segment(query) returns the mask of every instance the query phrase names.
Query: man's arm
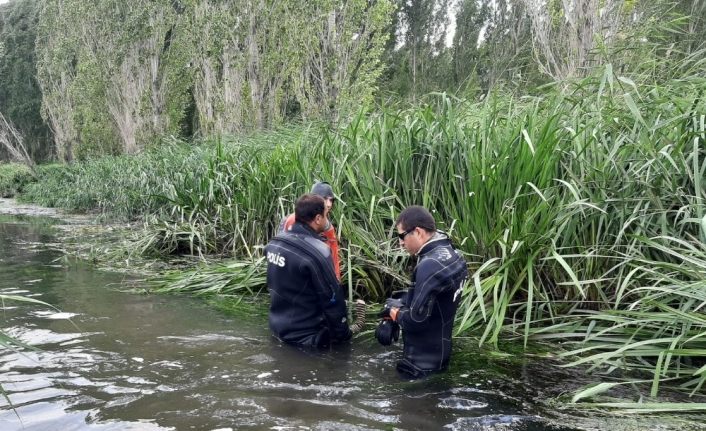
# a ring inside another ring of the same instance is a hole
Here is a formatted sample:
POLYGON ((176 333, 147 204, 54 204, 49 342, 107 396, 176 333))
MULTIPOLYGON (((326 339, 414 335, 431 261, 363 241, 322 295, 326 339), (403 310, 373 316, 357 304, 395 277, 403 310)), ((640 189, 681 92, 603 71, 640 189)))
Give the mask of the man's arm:
POLYGON ((347 310, 343 294, 339 284, 333 272, 332 263, 328 261, 324 262, 328 267, 321 268, 320 262, 314 262, 314 265, 319 266, 312 273, 312 282, 318 294, 320 305, 329 328, 333 342, 338 343, 346 341, 351 338, 352 334, 347 322, 347 310))
POLYGON ((323 232, 322 235, 326 240, 327 244, 331 250, 331 257, 334 267, 334 271, 338 280, 341 280, 340 264, 339 251, 339 246, 338 241, 336 235, 336 231, 332 224, 328 229, 323 232))
POLYGON ((430 264, 420 265, 417 271, 416 277, 415 292, 411 304, 405 301, 399 309, 391 308, 390 317, 401 325, 404 330, 413 330, 417 327, 424 326, 431 315, 436 301, 437 294, 443 287, 444 280, 441 274, 443 268, 438 264, 431 264, 433 260, 430 264))

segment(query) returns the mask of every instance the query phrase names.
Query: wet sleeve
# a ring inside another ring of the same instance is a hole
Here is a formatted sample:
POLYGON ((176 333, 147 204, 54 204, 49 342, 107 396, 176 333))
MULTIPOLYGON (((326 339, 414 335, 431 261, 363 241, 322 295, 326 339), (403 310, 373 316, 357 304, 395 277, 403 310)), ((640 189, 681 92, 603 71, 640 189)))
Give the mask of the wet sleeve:
POLYGON ((339 246, 336 234, 335 228, 331 224, 330 228, 324 231, 323 235, 325 238, 327 244, 331 250, 331 257, 334 267, 334 271, 338 280, 341 281, 340 263, 339 250, 339 246))

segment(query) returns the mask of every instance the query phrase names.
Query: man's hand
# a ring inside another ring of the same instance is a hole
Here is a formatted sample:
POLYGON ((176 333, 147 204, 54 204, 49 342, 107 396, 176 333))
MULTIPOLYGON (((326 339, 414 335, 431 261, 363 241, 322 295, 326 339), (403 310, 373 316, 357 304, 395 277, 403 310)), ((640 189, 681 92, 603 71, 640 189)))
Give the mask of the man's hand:
POLYGON ((401 299, 389 298, 385 301, 385 307, 388 308, 401 308, 405 305, 404 304, 401 299))
POLYGON ((388 298, 385 303, 385 310, 388 310, 388 315, 391 320, 396 321, 397 319, 397 314, 404 305, 403 300, 392 298, 388 298))

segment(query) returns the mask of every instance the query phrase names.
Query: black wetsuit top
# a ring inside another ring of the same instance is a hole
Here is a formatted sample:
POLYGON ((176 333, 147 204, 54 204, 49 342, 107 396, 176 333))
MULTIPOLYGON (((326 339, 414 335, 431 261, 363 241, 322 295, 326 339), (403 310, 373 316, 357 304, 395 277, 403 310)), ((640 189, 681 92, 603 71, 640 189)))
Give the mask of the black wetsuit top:
POLYGON ((331 250, 310 227, 300 223, 295 223, 290 231, 275 236, 265 248, 268 260, 267 275, 267 283, 271 299, 269 318, 269 326, 276 337, 285 342, 298 345, 324 347, 332 343, 339 343, 351 339, 351 333, 347 321, 347 312, 344 296, 335 274, 331 258, 331 250))
POLYGON ((438 234, 423 246, 418 255, 418 262, 414 270, 411 287, 403 300, 405 305, 398 311, 397 320, 403 330, 404 356, 397 367, 400 372, 416 378, 432 372, 445 369, 448 365, 451 353, 453 324, 457 308, 460 301, 462 285, 468 276, 468 272, 465 260, 453 247, 446 235, 438 234))

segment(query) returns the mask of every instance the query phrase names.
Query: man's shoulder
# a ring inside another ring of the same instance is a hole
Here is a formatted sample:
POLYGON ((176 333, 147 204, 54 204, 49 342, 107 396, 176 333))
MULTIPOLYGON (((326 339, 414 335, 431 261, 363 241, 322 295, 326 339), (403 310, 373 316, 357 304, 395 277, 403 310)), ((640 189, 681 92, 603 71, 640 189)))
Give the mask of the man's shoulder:
POLYGON ((330 249, 320 238, 310 235, 287 230, 279 233, 274 237, 270 241, 266 247, 270 247, 274 243, 282 244, 294 251, 297 249, 301 252, 305 250, 311 250, 321 255, 325 258, 329 258, 331 253, 330 249))
POLYGON ((420 258, 418 265, 435 265, 439 264, 444 265, 455 261, 459 256, 458 252, 456 251, 448 241, 442 240, 439 244, 435 244, 435 246, 422 256, 420 258))
POLYGON ((326 243, 319 238, 312 236, 303 236, 303 240, 313 249, 319 253, 325 258, 330 258, 331 253, 331 249, 326 245, 326 243))

